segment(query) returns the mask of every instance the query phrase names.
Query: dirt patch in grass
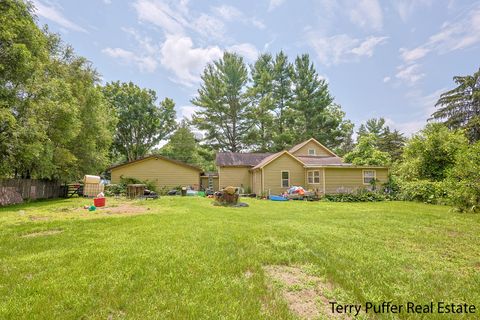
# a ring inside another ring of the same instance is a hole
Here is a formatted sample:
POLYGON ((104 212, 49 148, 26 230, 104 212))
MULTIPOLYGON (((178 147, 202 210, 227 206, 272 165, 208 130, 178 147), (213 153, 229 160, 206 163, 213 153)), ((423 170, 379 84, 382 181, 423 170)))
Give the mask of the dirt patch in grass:
POLYGON ((50 220, 50 217, 46 216, 29 216, 29 219, 32 221, 43 221, 50 220))
POLYGON ((98 208, 97 209, 99 213, 112 214, 132 215, 145 213, 146 212, 150 210, 150 209, 145 207, 132 205, 133 204, 123 204, 114 207, 110 207, 98 208))
MULTIPOLYGON (((275 265, 273 266, 265 266, 264 270, 268 277, 280 291, 290 310, 302 319, 315 319, 321 316, 334 319, 351 319, 338 315, 332 314, 328 299, 325 295, 325 291, 333 291, 333 286, 323 281, 319 278, 308 274, 299 266, 285 266, 275 265)), ((273 287, 270 283, 269 288, 273 287)))
POLYGON ((53 230, 48 230, 36 232, 25 234, 20 237, 24 238, 37 237, 53 235, 58 234, 63 232, 63 230, 59 229, 51 229, 53 230))

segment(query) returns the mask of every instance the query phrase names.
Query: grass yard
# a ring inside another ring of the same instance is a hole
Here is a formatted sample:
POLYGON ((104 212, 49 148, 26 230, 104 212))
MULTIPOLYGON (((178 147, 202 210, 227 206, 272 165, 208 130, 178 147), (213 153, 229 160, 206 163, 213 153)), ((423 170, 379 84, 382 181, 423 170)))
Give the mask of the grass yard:
MULTIPOLYGON (((321 304, 325 299, 348 303, 380 302, 384 301, 428 303, 432 301, 465 302, 478 306, 476 316, 454 315, 453 319, 480 318, 480 215, 452 213, 448 207, 401 202, 361 203, 290 202, 286 203, 255 200, 246 200, 251 206, 247 208, 213 207, 210 199, 196 198, 164 197, 158 200, 132 202, 108 199, 112 212, 105 209, 91 213, 79 208, 91 201, 80 199, 45 201, 0 209, 0 319, 282 319, 295 319, 282 291, 302 292, 309 283, 302 283, 291 286, 268 276, 266 271, 273 266, 290 265, 324 283, 323 290, 316 303, 321 304)), ((447 319, 452 317, 435 314, 427 317, 447 319)), ((389 317, 409 318, 409 313, 389 317)))

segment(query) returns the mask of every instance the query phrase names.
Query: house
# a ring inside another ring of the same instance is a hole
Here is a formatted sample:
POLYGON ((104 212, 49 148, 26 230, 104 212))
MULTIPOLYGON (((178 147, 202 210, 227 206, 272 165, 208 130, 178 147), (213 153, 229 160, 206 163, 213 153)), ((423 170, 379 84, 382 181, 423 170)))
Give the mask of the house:
POLYGON ((180 186, 189 186, 195 189, 199 189, 200 185, 200 175, 203 171, 201 168, 159 155, 151 155, 140 159, 111 167, 108 169, 111 173, 111 181, 115 184, 120 182, 122 176, 135 178, 143 181, 147 180, 155 183, 158 190, 165 188, 171 189, 180 186))
POLYGON ((219 187, 222 188, 230 185, 243 188, 247 192, 259 194, 281 194, 292 186, 302 186, 307 189, 315 190, 323 194, 330 194, 352 192, 360 188, 367 188, 371 186, 370 180, 374 179, 380 183, 385 183, 388 178, 388 168, 381 166, 359 166, 346 163, 333 152, 316 140, 312 138, 289 149, 275 153, 237 153, 225 152, 217 153, 216 160, 219 179, 219 187))
POLYGON ((222 152, 217 153, 216 160, 217 172, 203 173, 200 168, 161 156, 154 155, 110 168, 112 175, 112 183, 118 183, 121 176, 153 181, 160 188, 164 187, 171 188, 178 186, 190 186, 196 189, 205 189, 210 188, 216 191, 228 186, 241 187, 245 193, 266 194, 281 194, 292 186, 299 186, 325 194, 329 194, 353 192, 357 189, 370 187, 373 179, 381 183, 386 183, 388 176, 388 168, 381 166, 359 166, 346 163, 333 152, 316 140, 312 138, 289 149, 274 153, 244 153, 222 152))

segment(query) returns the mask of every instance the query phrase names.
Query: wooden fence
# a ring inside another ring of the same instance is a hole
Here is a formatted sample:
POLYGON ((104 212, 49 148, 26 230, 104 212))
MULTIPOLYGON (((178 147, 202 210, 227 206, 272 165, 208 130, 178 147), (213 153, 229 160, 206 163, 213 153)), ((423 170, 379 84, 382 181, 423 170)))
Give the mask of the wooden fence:
MULTIPOLYGON (((65 189, 59 181, 55 181, 28 179, 0 179, 0 197, 10 195, 20 196, 24 200, 47 199, 65 196, 65 189)), ((9 204, 9 201, 2 201, 5 203, 2 204, 9 204)), ((0 200, 0 206, 2 203, 0 200)))

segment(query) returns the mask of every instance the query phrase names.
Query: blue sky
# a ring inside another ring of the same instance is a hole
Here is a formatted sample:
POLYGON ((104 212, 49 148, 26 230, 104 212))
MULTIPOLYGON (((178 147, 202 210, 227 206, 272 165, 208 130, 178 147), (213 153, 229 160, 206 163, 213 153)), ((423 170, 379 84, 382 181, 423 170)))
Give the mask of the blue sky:
POLYGON ((292 61, 298 54, 309 53, 320 75, 328 80, 331 92, 353 122, 358 125, 370 117, 385 117, 390 126, 410 134, 421 128, 433 110, 439 94, 454 86, 452 76, 471 74, 480 67, 480 1, 440 0, 400 0, 394 1, 354 0, 273 0, 239 1, 88 0, 78 1, 54 0, 34 0, 40 24, 48 24, 52 31, 60 33, 65 41, 73 46, 78 53, 93 62, 105 82, 118 80, 131 81, 143 87, 154 89, 160 99, 167 97, 173 98, 177 106, 177 117, 189 117, 195 109, 190 103, 199 85, 199 77, 206 63, 220 57, 224 50, 239 52, 251 64, 259 53, 285 51, 292 61))

